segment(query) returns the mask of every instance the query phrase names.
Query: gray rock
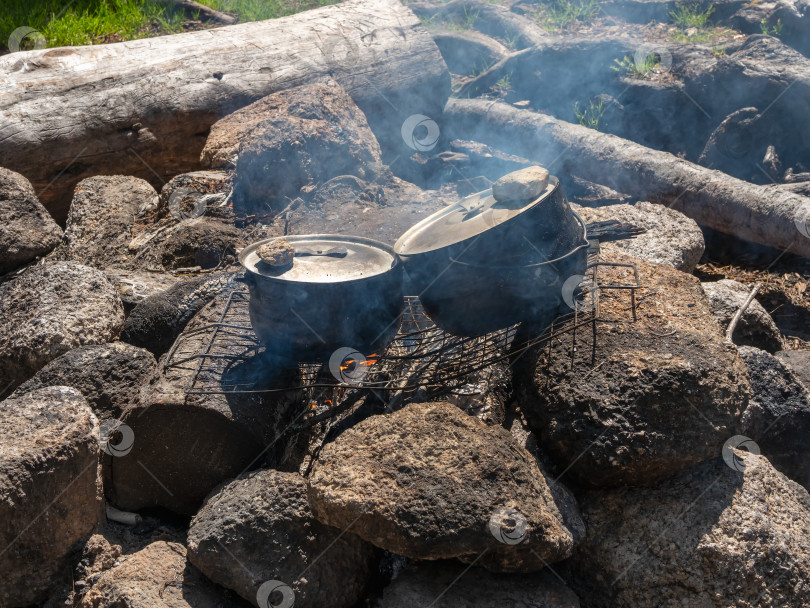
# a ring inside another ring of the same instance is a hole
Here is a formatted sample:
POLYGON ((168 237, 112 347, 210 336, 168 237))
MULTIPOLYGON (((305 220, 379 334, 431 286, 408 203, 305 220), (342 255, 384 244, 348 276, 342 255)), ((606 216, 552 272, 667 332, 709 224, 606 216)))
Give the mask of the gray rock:
POLYGON ((547 187, 550 175, 548 170, 539 166, 530 166, 505 175, 492 184, 492 194, 497 201, 528 201, 537 198, 547 187))
MULTIPOLYGON (((732 337, 735 344, 753 346, 771 352, 779 351, 782 347, 782 340, 781 333, 772 318, 758 301, 754 299, 738 323, 732 337)), ((730 279, 723 279, 719 281, 702 283, 701 285, 708 298, 721 331, 725 333, 726 329, 736 313, 745 301, 751 290, 748 286, 730 279)))
POLYGON ((582 509, 589 533, 568 565, 571 585, 588 608, 613 608, 620 606, 639 608, 669 607, 734 608, 779 608, 810 605, 810 498, 806 490, 774 469, 765 457, 755 457, 739 451, 745 468, 739 473, 720 459, 711 460, 649 487, 596 491, 582 496, 582 509))
MULTIPOLYGON (((730 435, 747 403, 749 387, 745 367, 732 344, 725 344, 697 279, 668 266, 612 253, 603 257, 607 262, 636 263, 643 288, 638 294, 637 321, 632 323, 628 293, 603 290, 599 300, 603 321, 599 323, 596 344, 590 331, 564 334, 532 356, 527 353, 516 363, 514 381, 519 407, 539 439, 544 452, 551 456, 557 472, 573 475, 581 484, 603 486, 648 483, 715 456, 730 435)), ((606 267, 599 270, 604 282, 627 282, 628 270, 606 267)))
POLYGON ((5 274, 51 251, 62 241, 62 231, 38 199, 31 184, 24 176, 4 168, 0 167, 0 240, 3 252, 0 258, 0 275, 5 274))
POLYGON ((28 268, 13 280, 0 285, 0 388, 8 384, 15 387, 29 378, 47 363, 64 353, 81 345, 105 343, 114 340, 123 326, 124 318, 122 303, 114 287, 102 272, 75 262, 49 262, 28 268))
POLYGON ((197 171, 177 175, 165 184, 161 190, 158 207, 158 217, 170 216, 177 220, 183 220, 206 215, 213 217, 227 218, 232 216, 232 210, 228 207, 220 206, 226 199, 230 188, 227 171, 197 171))
POLYGON ((165 291, 146 298, 134 308, 126 320, 121 335, 121 340, 146 349, 158 356, 166 352, 189 321, 209 302, 220 293, 236 286, 235 281, 242 273, 219 273, 181 281, 165 291))
POLYGON ((154 370, 156 363, 154 356, 146 350, 121 342, 108 344, 82 346, 74 349, 53 360, 40 370, 30 379, 17 388, 14 395, 20 395, 40 388, 52 386, 69 386, 80 391, 99 420, 118 419, 125 410, 138 402, 140 390, 154 370))
POLYGON ((775 467, 790 478, 810 489, 810 448, 806 439, 810 436, 810 393, 788 366, 775 357, 760 349, 744 346, 739 349, 741 357, 746 364, 751 385, 752 398, 739 423, 738 433, 754 440, 775 467))
POLYGON ((191 522, 188 538, 190 561, 210 579, 235 591, 250 602, 256 602, 257 592, 265 581, 279 581, 292 589, 296 608, 316 607, 349 608, 357 603, 371 573, 375 554, 374 548, 349 531, 345 532, 318 523, 313 517, 307 502, 306 482, 298 474, 264 470, 247 474, 217 488, 191 522))
POLYGON ((218 586, 214 585, 186 560, 186 547, 179 543, 160 540, 150 544, 138 552, 122 557, 118 566, 105 572, 94 582, 78 604, 78 608, 246 608, 251 605, 218 586))
POLYGON ((264 244, 258 248, 257 253, 260 259, 271 266, 278 267, 283 267, 292 264, 295 256, 295 250, 287 240, 282 237, 264 244))
POLYGON ((66 571, 72 551, 82 544, 103 516, 98 466, 98 421, 79 392, 68 387, 50 387, 0 401, 0 534, 0 605, 11 608, 26 606, 39 602, 66 571))
POLYGON ((625 204, 596 207, 574 207, 575 211, 581 216, 586 223, 613 219, 633 224, 648 231, 631 239, 605 243, 601 245, 603 249, 616 251, 636 256, 653 262, 667 264, 687 273, 693 272, 705 249, 703 234, 695 221, 679 212, 664 206, 642 201, 633 205, 625 204))
POLYGON ((799 379, 805 386, 810 391, 810 351, 780 351, 774 354, 778 359, 790 367, 799 379))
POLYGON ((558 504, 534 458, 500 426, 489 427, 449 403, 411 404, 393 414, 373 416, 348 429, 323 449, 308 480, 310 505, 319 521, 344 529, 351 527, 352 532, 375 545, 401 555, 421 559, 461 558, 496 572, 532 572, 569 556, 584 531, 575 505, 558 504))
POLYGON ((549 571, 528 575, 494 575, 480 568, 468 568, 458 563, 448 562, 425 562, 406 568, 385 590, 378 608, 409 608, 428 606, 443 608, 497 607, 502 608, 580 608, 580 602, 575 593, 549 571))
POLYGON ((173 270, 184 268, 199 267, 203 269, 213 269, 221 266, 226 267, 237 263, 236 250, 247 244, 244 235, 229 221, 206 217, 200 217, 181 222, 155 249, 154 254, 164 269, 173 270))
POLYGON ((383 172, 380 147, 363 114, 340 86, 331 80, 323 83, 309 84, 272 94, 227 116, 213 125, 202 155, 204 166, 217 167, 238 152, 234 182, 234 211, 241 212, 280 210, 299 194, 303 187, 323 183, 336 176, 353 175, 371 181, 383 172))
POLYGON ((60 254, 66 259, 70 259, 102 269, 124 266, 131 262, 132 254, 128 247, 132 237, 133 223, 140 209, 157 205, 158 194, 146 180, 134 177, 118 175, 114 176, 97 176, 85 179, 77 184, 71 204, 65 232, 65 244, 60 254))

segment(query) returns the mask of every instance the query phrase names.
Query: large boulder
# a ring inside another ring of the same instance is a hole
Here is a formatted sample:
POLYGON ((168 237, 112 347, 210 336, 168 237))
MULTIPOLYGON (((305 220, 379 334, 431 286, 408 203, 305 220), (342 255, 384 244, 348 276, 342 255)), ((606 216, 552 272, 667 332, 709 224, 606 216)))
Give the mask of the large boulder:
POLYGON ((61 253, 69 259, 100 268, 120 267, 130 263, 132 255, 128 247, 131 240, 134 220, 141 209, 157 206, 158 194, 150 184, 142 179, 130 176, 98 176, 87 178, 77 184, 69 211, 65 233, 65 243, 61 253))
MULTIPOLYGON (((754 298, 739 321, 732 337, 735 343, 741 345, 754 346, 773 353, 782 349, 782 339, 780 331, 771 317, 760 303, 754 298)), ((725 332, 729 324, 750 293, 750 288, 739 282, 729 279, 723 279, 718 281, 702 283, 701 285, 708 298, 721 331, 725 332)))
POLYGON ((68 568, 70 556, 92 532, 103 515, 98 466, 98 421, 79 392, 68 387, 48 387, 0 401, 0 573, 0 605, 11 608, 37 603, 45 597, 49 589, 68 568))
POLYGON ((375 553, 374 548, 353 534, 323 525, 314 519, 307 501, 306 482, 296 473, 262 470, 245 475, 218 487, 192 521, 188 537, 190 561, 212 580, 235 591, 245 599, 255 603, 263 583, 276 580, 293 590, 295 607, 316 607, 349 608, 357 603, 372 572, 375 553))
POLYGON ((573 207, 586 223, 610 220, 625 222, 647 230, 644 233, 629 239, 603 243, 602 248, 608 251, 616 251, 626 253, 649 261, 666 264, 688 273, 693 272, 705 249, 703 234, 695 221, 679 212, 662 205, 641 201, 632 205, 628 204, 610 205, 599 207, 573 207))
POLYGON ((392 414, 374 416, 343 432, 336 440, 324 447, 308 479, 310 504, 316 517, 325 524, 345 529, 386 550, 417 559, 461 558, 493 571, 532 572, 569 556, 584 531, 575 505, 558 502, 533 457, 501 426, 490 427, 448 403, 411 404, 392 414))
POLYGON ((383 173, 380 148, 362 112, 339 85, 330 80, 322 83, 309 84, 272 94, 227 116, 213 125, 202 155, 203 165, 210 168, 222 167, 237 154, 234 188, 234 209, 240 211, 259 210, 266 213, 272 208, 281 209, 298 196, 303 187, 311 187, 340 175, 351 175, 370 180, 383 173))
POLYGON ((100 421, 119 418, 124 411, 138 402, 141 388, 146 382, 156 367, 155 357, 149 352, 123 342, 116 342, 107 344, 80 346, 51 361, 31 378, 16 389, 14 395, 20 395, 40 388, 52 386, 69 386, 80 391, 100 421))
POLYGON ((62 231, 38 199, 32 185, 24 176, 4 168, 0 167, 0 241, 3 253, 0 257, 0 275, 5 274, 51 251, 62 241, 62 231))
POLYGON ((580 603, 575 593, 549 571, 528 575, 494 575, 480 568, 468 568, 461 564, 448 561, 436 563, 422 563, 406 568, 384 591, 378 608, 410 608, 425 606, 444 608, 496 607, 501 608, 580 608, 580 603))
POLYGON ((29 378, 46 364, 60 355, 81 345, 106 343, 114 340, 123 326, 124 316, 122 303, 114 287, 101 271, 73 262, 50 262, 28 268, 13 280, 0 285, 0 387, 16 386, 29 378))
MULTIPOLYGON (((301 374, 272 365, 266 358, 250 353, 243 361, 232 364, 218 360, 196 358, 210 345, 215 329, 210 325, 219 321, 232 290, 226 290, 202 309, 189 324, 174 354, 142 390, 141 399, 124 413, 120 419, 130 428, 132 440, 128 444, 129 451, 111 459, 112 483, 105 487, 109 499, 121 509, 138 510, 149 507, 162 507, 184 515, 194 515, 215 486, 248 470, 280 464, 290 438, 283 434, 305 407, 300 391, 264 392, 233 392, 235 387, 249 385, 258 390, 286 389, 298 386, 301 374), (192 382, 201 393, 186 393, 192 382)), ((229 334, 217 347, 237 357, 246 353, 245 339, 235 340, 229 334)), ((256 338, 249 333, 246 342, 256 338)))
POLYGON ((570 582, 588 608, 685 606, 707 608, 779 608, 810 605, 810 498, 806 490, 774 469, 767 459, 739 452, 735 470, 718 457, 649 487, 591 491, 581 498, 588 534, 572 559, 567 563, 570 582))
MULTIPOLYGON (((515 365, 515 382, 519 406, 559 471, 573 475, 580 483, 592 485, 645 484, 714 456, 732 432, 748 400, 749 387, 745 367, 732 344, 725 344, 697 278, 667 266, 613 253, 603 257, 610 262, 635 263, 642 287, 636 296, 638 321, 633 322, 627 292, 602 290, 599 300, 601 319, 596 326, 596 339, 591 331, 562 334, 547 346, 537 349, 536 356, 524 355, 515 365)), ((601 281, 626 284, 632 276, 628 269, 605 267, 600 270, 601 281)))
POLYGON ((103 573, 76 605, 80 608, 226 608, 246 608, 251 605, 212 583, 187 561, 185 548, 181 543, 161 541, 153 542, 141 550, 120 559, 120 565, 103 573))
POLYGON ((800 381, 789 366, 767 352, 751 347, 740 347, 740 354, 747 367, 751 385, 751 400, 739 423, 738 433, 753 440, 776 468, 795 481, 810 489, 810 447, 807 440, 810 435, 810 392, 800 381))

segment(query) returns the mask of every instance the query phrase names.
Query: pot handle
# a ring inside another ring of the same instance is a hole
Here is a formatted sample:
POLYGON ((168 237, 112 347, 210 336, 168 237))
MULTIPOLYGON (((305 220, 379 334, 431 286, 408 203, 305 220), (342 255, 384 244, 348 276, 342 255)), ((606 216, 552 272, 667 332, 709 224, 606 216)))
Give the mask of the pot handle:
POLYGON ((295 249, 295 257, 310 256, 323 256, 343 258, 348 254, 348 250, 344 247, 340 246, 336 246, 326 250, 295 249))

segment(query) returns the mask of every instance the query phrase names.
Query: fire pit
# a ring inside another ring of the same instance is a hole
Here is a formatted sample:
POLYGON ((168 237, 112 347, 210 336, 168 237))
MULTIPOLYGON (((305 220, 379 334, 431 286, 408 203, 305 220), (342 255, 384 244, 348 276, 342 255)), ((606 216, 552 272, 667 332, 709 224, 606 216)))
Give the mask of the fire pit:
POLYGON ((528 349, 542 345, 562 334, 586 330, 596 333, 599 319, 598 295, 601 290, 616 289, 629 291, 631 305, 627 309, 627 318, 609 320, 620 322, 635 319, 635 291, 640 287, 637 276, 626 284, 606 284, 599 281, 598 268, 606 263, 598 262, 598 245, 588 249, 588 265, 585 271, 590 289, 584 290, 566 313, 559 316, 543 331, 532 330, 531 326, 518 324, 476 337, 454 335, 437 327, 428 315, 418 296, 405 296, 393 339, 377 351, 364 354, 350 348, 335 365, 302 361, 296 364, 300 371, 300 385, 268 389, 258 382, 241 379, 230 371, 255 358, 270 358, 268 365, 278 365, 278 360, 255 333, 250 321, 250 295, 245 291, 234 291, 230 296, 218 322, 191 330, 196 334, 201 332, 210 337, 204 350, 189 356, 176 356, 190 332, 180 335, 164 361, 164 367, 187 365, 190 360, 197 360, 197 369, 184 390, 188 394, 270 393, 303 389, 309 409, 288 432, 294 432, 332 417, 358 401, 358 397, 373 391, 392 407, 414 399, 430 399, 470 390, 471 378, 500 362, 508 362, 528 349))

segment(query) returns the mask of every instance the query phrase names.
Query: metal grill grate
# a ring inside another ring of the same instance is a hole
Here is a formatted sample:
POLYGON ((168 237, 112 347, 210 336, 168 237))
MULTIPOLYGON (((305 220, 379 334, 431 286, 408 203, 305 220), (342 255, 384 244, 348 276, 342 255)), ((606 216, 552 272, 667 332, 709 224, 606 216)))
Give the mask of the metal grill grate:
MULTIPOLYGON (((600 313, 598 293, 603 290, 629 290, 632 316, 636 316, 636 290, 640 287, 637 270, 634 265, 598 262, 598 248, 590 251, 587 273, 591 287, 577 300, 574 310, 557 318, 551 326, 537 335, 519 324, 475 338, 454 336, 437 328, 425 313, 417 296, 406 296, 397 336, 381 352, 348 358, 337 374, 325 364, 299 364, 300 383, 270 389, 259 385, 255 379, 241 379, 231 371, 241 363, 265 357, 264 349, 252 330, 248 312, 249 294, 240 290, 231 293, 217 322, 184 331, 165 357, 164 368, 193 365, 195 369, 185 389, 186 394, 242 393, 250 392, 267 393, 295 390, 304 392, 313 409, 319 410, 324 402, 330 407, 344 398, 348 390, 366 390, 385 393, 387 402, 400 401, 417 391, 430 398, 453 392, 463 392, 476 384, 487 380, 485 376, 499 373, 497 364, 503 362, 506 367, 510 358, 561 335, 587 327, 595 333, 600 313), (620 266, 632 269, 634 281, 627 284, 604 284, 599 282, 598 269, 604 266, 620 266), (188 348, 188 343, 205 344, 200 352, 188 348)), ((316 410, 312 417, 323 419, 316 410)))

